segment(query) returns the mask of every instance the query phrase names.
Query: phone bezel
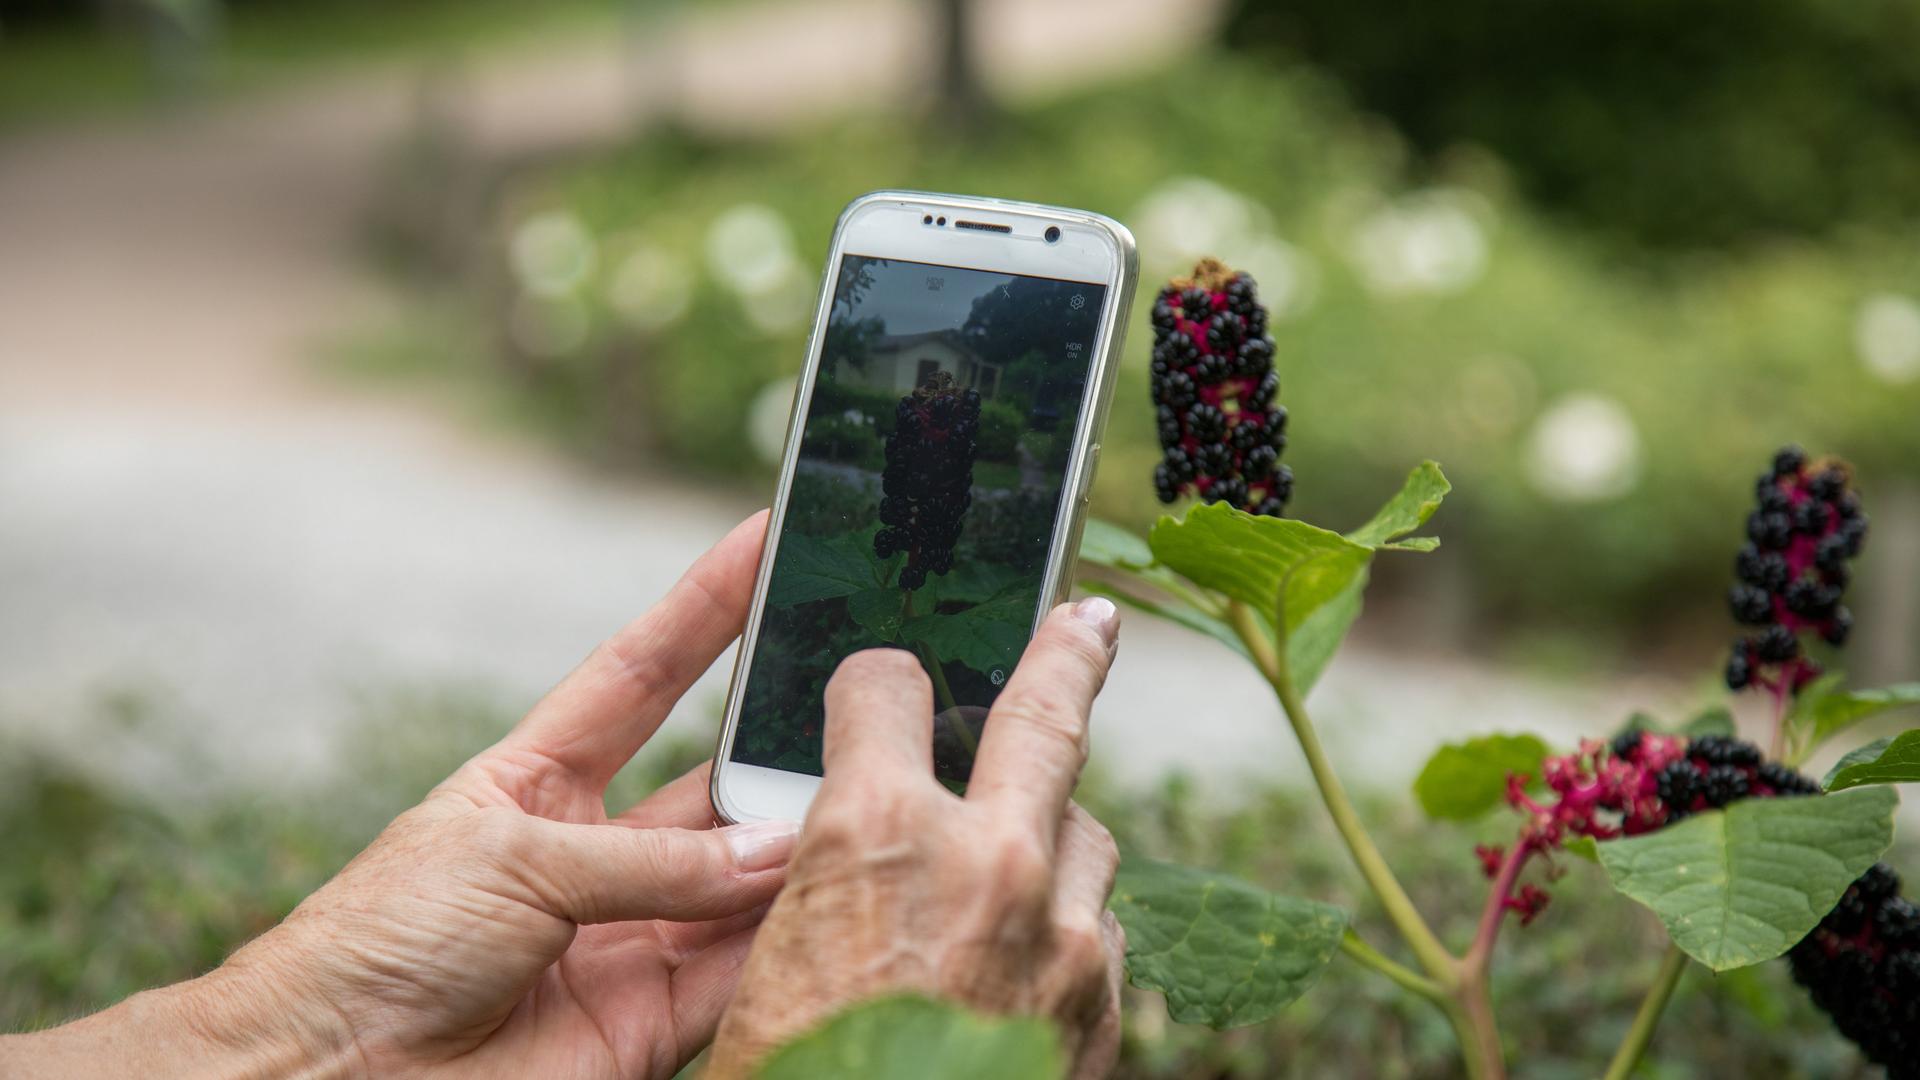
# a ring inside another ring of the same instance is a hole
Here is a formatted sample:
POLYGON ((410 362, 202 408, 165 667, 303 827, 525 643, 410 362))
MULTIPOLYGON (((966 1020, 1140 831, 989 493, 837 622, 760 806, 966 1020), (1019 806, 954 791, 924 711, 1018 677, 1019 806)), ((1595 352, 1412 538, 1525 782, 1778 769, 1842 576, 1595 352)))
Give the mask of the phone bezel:
POLYGON ((1036 605, 1034 627, 1068 592, 1108 409, 1138 272, 1134 240, 1124 225, 1103 216, 1073 209, 993 199, 904 191, 879 191, 856 198, 841 213, 824 268, 815 319, 789 419, 778 484, 747 622, 737 653, 708 788, 716 817, 722 823, 804 818, 820 777, 729 761, 792 482, 839 269, 845 255, 850 254, 1101 284, 1106 290, 1092 351, 1087 393, 1081 405, 1063 491, 1072 492, 1054 521, 1042 591, 1036 605), (1012 226, 1009 233, 958 228, 954 222, 976 220, 1012 226), (1047 243, 1043 234, 1049 226, 1061 228, 1060 240, 1047 243), (948 219, 945 226, 923 224, 926 215, 948 219))

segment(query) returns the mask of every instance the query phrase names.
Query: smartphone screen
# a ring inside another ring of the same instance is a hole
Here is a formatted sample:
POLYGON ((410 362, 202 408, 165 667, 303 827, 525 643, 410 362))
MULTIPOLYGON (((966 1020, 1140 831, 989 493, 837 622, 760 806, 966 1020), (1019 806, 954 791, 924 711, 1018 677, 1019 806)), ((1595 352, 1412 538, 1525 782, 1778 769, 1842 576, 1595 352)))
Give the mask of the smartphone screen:
POLYGON ((965 783, 986 715, 1028 641, 1045 582, 1048 557, 1094 356, 1105 285, 848 254, 840 265, 731 753, 731 761, 820 776, 824 688, 841 659, 877 645, 907 649, 918 657, 933 685, 935 773, 953 784, 965 783))

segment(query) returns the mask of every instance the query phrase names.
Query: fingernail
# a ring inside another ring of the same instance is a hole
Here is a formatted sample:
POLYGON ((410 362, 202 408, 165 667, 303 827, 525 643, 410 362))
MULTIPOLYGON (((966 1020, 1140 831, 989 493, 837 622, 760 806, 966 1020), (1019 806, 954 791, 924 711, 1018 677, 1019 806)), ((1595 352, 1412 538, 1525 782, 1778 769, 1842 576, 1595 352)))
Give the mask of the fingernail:
POLYGON ((1117 639, 1119 617, 1117 608, 1108 598, 1093 595, 1079 602, 1073 608, 1074 617, 1093 626, 1111 650, 1117 639))
POLYGON ((757 871, 775 868, 786 863, 790 858, 801 828, 799 822, 784 820, 771 820, 727 827, 722 830, 737 867, 744 871, 757 871))

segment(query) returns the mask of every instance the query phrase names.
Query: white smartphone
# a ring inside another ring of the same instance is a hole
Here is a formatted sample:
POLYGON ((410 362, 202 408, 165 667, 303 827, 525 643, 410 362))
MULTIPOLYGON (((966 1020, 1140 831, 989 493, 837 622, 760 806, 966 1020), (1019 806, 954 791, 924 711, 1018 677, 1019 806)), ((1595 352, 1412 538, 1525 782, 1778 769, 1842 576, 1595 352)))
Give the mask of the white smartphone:
POLYGON ((800 375, 764 554, 730 689, 709 790, 717 818, 727 823, 803 817, 820 782, 824 686, 842 659, 866 647, 891 646, 915 652, 935 687, 935 773, 956 791, 964 787, 988 710, 1044 615, 1067 594, 1138 268, 1133 239, 1117 221, 1083 211, 1000 200, 887 190, 858 198, 842 213, 834 235, 806 361, 800 375))

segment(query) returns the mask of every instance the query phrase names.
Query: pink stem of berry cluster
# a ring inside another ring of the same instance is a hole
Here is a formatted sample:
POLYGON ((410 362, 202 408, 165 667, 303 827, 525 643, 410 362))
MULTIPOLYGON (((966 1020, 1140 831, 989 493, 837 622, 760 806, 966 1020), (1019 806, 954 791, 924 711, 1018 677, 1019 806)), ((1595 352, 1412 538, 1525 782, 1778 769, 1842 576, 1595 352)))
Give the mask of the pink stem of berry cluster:
POLYGON ((1524 838, 1506 854, 1493 878, 1474 939, 1465 957, 1465 964, 1470 970, 1484 971, 1490 963, 1494 946, 1508 911, 1513 908, 1513 889, 1526 863, 1538 848, 1524 838))

